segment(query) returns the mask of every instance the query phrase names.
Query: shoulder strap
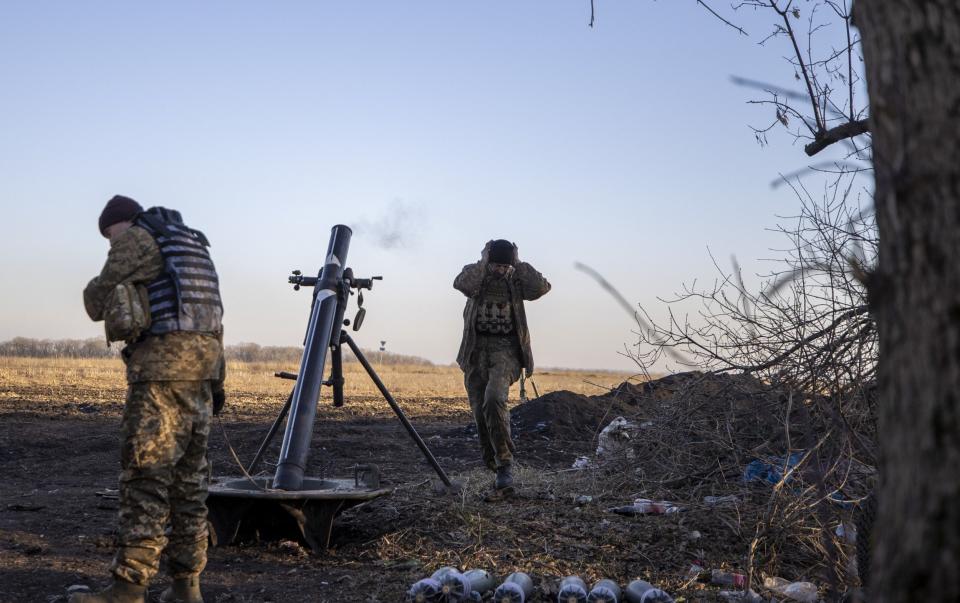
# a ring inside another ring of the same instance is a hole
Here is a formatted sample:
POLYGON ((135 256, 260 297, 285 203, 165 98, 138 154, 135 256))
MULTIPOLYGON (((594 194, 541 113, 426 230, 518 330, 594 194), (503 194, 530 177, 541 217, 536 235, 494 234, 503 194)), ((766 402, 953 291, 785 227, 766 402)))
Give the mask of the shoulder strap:
POLYGON ((144 211, 137 217, 136 222, 145 228, 155 236, 171 237, 184 231, 191 233, 199 243, 207 248, 211 244, 203 232, 186 226, 183 222, 180 212, 162 207, 156 206, 144 211), (179 232, 175 232, 169 225, 176 225, 179 232))

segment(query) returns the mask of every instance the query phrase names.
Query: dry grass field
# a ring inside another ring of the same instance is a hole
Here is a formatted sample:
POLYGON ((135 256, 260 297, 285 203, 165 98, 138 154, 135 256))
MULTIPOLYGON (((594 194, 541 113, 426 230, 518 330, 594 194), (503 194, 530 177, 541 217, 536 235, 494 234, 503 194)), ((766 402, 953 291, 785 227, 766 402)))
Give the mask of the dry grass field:
MULTIPOLYGON (((125 384, 123 366, 119 359, 27 358, 0 357, 0 400, 21 397, 24 391, 36 392, 42 400, 53 401, 83 394, 85 402, 122 400, 125 384)), ((438 400, 465 400, 461 370, 454 366, 391 365, 377 366, 374 361, 374 367, 397 400, 423 401, 438 400)), ((231 404, 242 406, 272 401, 287 396, 292 382, 273 377, 276 371, 297 372, 297 364, 281 364, 230 362, 228 366, 227 389, 231 396, 231 404)), ((567 370, 540 369, 533 379, 540 394, 558 390, 565 390, 590 395, 601 393, 632 377, 626 373, 567 370)), ((380 395, 359 363, 346 363, 344 367, 347 399, 365 399, 380 395)), ((519 393, 519 383, 511 389, 511 399, 516 401, 519 393)), ((528 396, 533 396, 533 389, 528 383, 528 396)), ((418 412, 416 405, 410 412, 418 412)))

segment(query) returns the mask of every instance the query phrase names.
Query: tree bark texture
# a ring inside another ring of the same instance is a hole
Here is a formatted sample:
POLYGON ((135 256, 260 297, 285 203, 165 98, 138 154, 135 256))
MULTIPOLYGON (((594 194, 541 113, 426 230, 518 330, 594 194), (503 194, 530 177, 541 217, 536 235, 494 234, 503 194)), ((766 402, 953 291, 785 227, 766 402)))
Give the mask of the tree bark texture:
POLYGON ((960 601, 960 0, 856 0, 855 17, 862 36, 870 104, 876 184, 876 206, 880 237, 879 266, 870 284, 871 303, 876 312, 880 337, 879 390, 880 483, 869 600, 876 603, 935 601, 960 601))

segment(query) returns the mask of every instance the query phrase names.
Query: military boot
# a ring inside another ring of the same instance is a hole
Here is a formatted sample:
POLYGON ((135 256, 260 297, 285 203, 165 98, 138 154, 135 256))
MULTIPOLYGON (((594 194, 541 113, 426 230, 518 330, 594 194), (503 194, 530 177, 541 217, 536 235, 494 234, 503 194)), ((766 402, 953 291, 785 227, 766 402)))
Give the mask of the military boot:
POLYGON ((513 488, 513 480, 510 463, 499 466, 496 471, 495 488, 500 491, 512 492, 513 488))
POLYGON ((145 603, 147 587, 119 580, 114 580, 114 582, 107 588, 96 593, 74 593, 69 599, 69 603, 145 603))
POLYGON ((200 580, 199 575, 193 575, 179 578, 174 578, 170 586, 164 590, 160 597, 161 603, 203 603, 203 600, 200 588, 200 580))

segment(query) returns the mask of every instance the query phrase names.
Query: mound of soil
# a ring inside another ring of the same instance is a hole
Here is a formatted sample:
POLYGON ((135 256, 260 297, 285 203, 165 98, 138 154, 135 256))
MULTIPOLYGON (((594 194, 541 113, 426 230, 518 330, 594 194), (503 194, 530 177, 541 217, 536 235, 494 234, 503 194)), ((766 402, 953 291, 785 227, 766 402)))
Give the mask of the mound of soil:
POLYGON ((623 416, 629 419, 637 417, 641 411, 636 398, 618 396, 613 394, 594 396, 587 396, 562 390, 548 393, 514 407, 511 412, 511 427, 515 434, 538 434, 548 438, 562 441, 577 442, 591 440, 602 427, 618 416, 623 416))
POLYGON ((695 371, 675 374, 642 383, 624 382, 609 392, 601 395, 588 396, 566 391, 551 392, 514 407, 511 412, 511 427, 518 434, 538 434, 551 439, 574 442, 592 440, 600 430, 619 415, 635 422, 651 419, 660 414, 668 407, 676 405, 682 399, 686 406, 697 400, 712 406, 721 400, 726 405, 747 409, 756 407, 757 397, 769 396, 769 390, 751 377, 742 375, 705 374, 695 371))

